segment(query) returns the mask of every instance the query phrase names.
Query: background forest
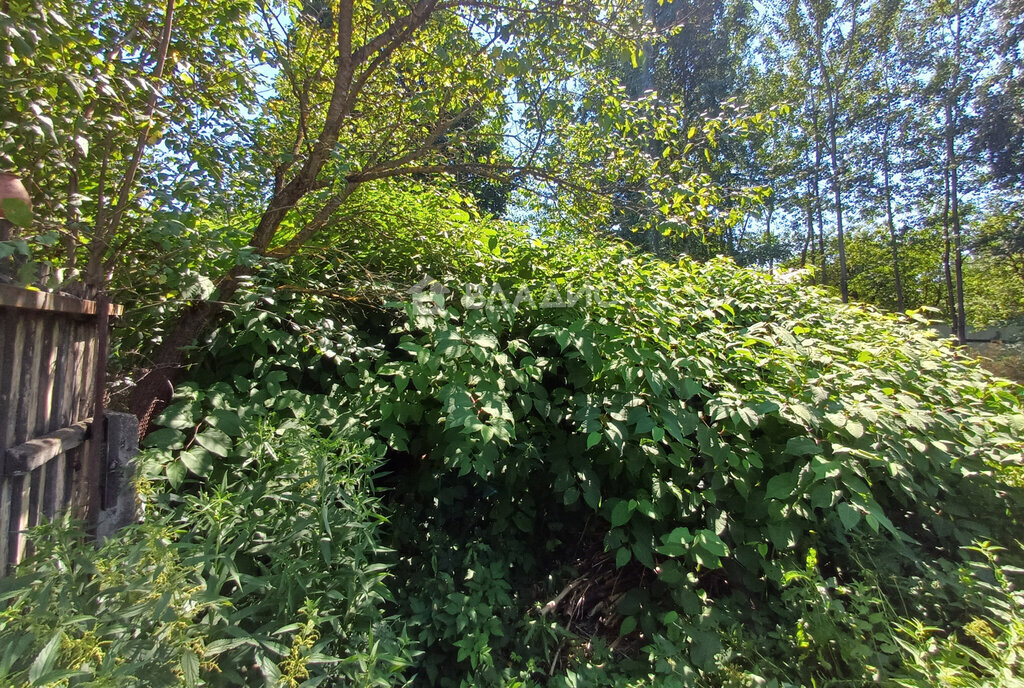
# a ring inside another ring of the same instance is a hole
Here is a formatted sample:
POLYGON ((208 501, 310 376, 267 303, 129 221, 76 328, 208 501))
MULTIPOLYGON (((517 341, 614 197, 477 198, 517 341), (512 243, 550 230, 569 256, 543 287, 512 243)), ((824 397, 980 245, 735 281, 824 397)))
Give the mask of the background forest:
POLYGON ((681 95, 688 112, 719 113, 730 98, 760 111, 786 102, 791 108, 769 134, 730 148, 712 174, 723 183, 761 184, 772 191, 758 211, 699 248, 686 241, 665 250, 728 254, 744 265, 816 267, 815 281, 836 287, 842 296, 892 309, 933 307, 962 340, 968 327, 978 329, 1005 324, 1020 315, 1021 139, 1021 7, 1012 3, 853 2, 771 3, 673 3, 650 9, 656 25, 672 35, 641 68, 627 75, 636 92, 649 88, 681 95))
POLYGON ((69 521, 36 527, 33 555, 0 584, 0 684, 18 686, 939 686, 1022 686, 1022 388, 990 372, 964 347, 973 331, 996 327, 1011 349, 1024 308, 1024 27, 1018 0, 791 2, 600 0, 0 1, 0 167, 24 181, 31 203, 5 198, 0 280, 126 305, 112 335, 109 405, 136 413, 144 435, 138 470, 141 520, 97 548, 69 521))

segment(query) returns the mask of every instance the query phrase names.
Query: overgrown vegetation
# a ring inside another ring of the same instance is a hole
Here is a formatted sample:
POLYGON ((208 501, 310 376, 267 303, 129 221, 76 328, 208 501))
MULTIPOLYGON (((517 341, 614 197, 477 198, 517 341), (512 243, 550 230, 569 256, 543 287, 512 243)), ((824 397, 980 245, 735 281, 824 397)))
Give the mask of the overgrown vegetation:
POLYGON ((999 157, 999 165, 966 155, 968 112, 1015 123, 1018 33, 1012 2, 939 4, 686 2, 463 0, 448 2, 34 2, 15 0, 0 5, 0 164, 25 176, 35 207, 4 201, 0 278, 124 302, 128 310, 113 334, 113 404, 137 411, 147 434, 140 462, 142 522, 95 550, 72 524, 46 524, 33 532, 34 554, 0 585, 0 681, 11 686, 726 686, 1020 686, 1024 555, 1021 544, 1023 392, 929 329, 932 310, 889 313, 847 299, 896 308, 939 305, 956 325, 1008 322, 1020 309, 1019 199, 982 197, 984 175, 1012 182, 1017 140, 980 132, 973 147, 999 157), (818 272, 773 272, 739 266, 722 252, 758 266, 815 265, 818 272), (1006 43, 986 62, 978 51, 997 36, 1006 43))
POLYGON ((281 291, 274 267, 255 275, 239 309, 211 338, 193 383, 183 385, 148 441, 169 485, 189 487, 200 476, 212 484, 253 451, 250 433, 274 416, 283 427, 311 423, 366 444, 383 461, 394 607, 420 652, 410 676, 427 685, 559 684, 673 680, 718 685, 761 680, 804 686, 916 675, 903 647, 935 636, 898 632, 909 623, 958 634, 985 606, 969 594, 965 547, 987 538, 1010 544, 1020 515, 1018 491, 1002 482, 1002 464, 1019 461, 1022 416, 1017 388, 988 374, 913 319, 847 306, 800 282, 780 280, 724 262, 663 264, 615 243, 575 241, 573 250, 505 229, 463 229, 459 266, 419 265, 437 278, 411 297, 384 307, 321 296, 342 274, 319 275, 300 289, 281 291))
POLYGON ((382 561, 381 528, 385 524, 370 477, 376 463, 360 448, 300 426, 287 431, 267 424, 247 431, 247 458, 220 470, 204 489, 175 494, 144 482, 144 522, 120 532, 96 551, 73 524, 57 523, 39 527, 32 537, 36 552, 18 568, 17 575, 0 582, 4 607, 0 615, 0 644, 5 648, 0 674, 4 686, 168 686, 317 685, 325 682, 358 686, 390 685, 415 655, 399 620, 384 614, 386 566, 382 561))
POLYGON ((859 685, 876 681, 919 686, 956 674, 979 685, 1013 685, 1018 645, 1022 602, 1011 581, 1019 572, 1020 493, 1005 471, 1020 461, 1023 419, 1018 387, 990 375, 916 320, 843 304, 815 288, 720 261, 663 263, 615 242, 546 240, 479 222, 443 229, 454 253, 405 259, 401 242, 392 244, 394 272, 370 291, 346 262, 254 267, 236 306, 197 353, 192 382, 182 384, 145 443, 146 523, 92 555, 54 525, 37 534, 39 552, 7 587, 4 631, 10 681, 42 686, 47 671, 75 671, 76 679, 200 684, 373 685, 859 685), (1018 547, 997 558, 988 540, 1018 547))

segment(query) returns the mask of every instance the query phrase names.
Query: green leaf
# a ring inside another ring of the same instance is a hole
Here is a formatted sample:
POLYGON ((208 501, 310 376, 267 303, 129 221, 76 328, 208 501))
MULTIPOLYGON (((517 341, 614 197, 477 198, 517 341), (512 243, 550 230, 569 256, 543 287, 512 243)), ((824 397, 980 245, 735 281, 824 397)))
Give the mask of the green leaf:
POLYGON ((667 544, 675 543, 678 544, 688 544, 694 539, 689 529, 685 527, 678 527, 662 537, 662 541, 667 544))
POLYGON ((183 652, 181 659, 181 665, 186 688, 194 688, 199 685, 199 659, 197 654, 193 650, 189 649, 183 652))
POLYGON ((821 447, 811 438, 802 436, 790 438, 787 442, 785 449, 786 453, 797 456, 813 455, 817 455, 822 453, 821 447))
POLYGON ((587 439, 586 447, 588 450, 600 443, 602 437, 602 433, 598 432, 592 432, 588 434, 587 439))
POLYGON ((211 427, 196 435, 195 439, 200 445, 209 451, 221 457, 227 457, 231 450, 232 444, 232 440, 226 433, 215 427, 211 427))
POLYGON ((836 508, 837 513, 845 529, 848 531, 852 530, 859 522, 862 515, 860 511, 846 502, 841 502, 836 508))
POLYGON ((180 430, 184 430, 189 429, 195 426, 195 420, 192 413, 193 401, 182 401, 167 407, 155 420, 157 424, 180 430))
POLYGON ((859 421, 851 420, 846 423, 845 428, 848 433, 854 438, 858 438, 862 437, 865 431, 864 427, 859 421))
POLYGON ((33 212, 30 206, 21 199, 13 198, 5 198, 0 203, 0 208, 5 218, 18 227, 26 228, 30 226, 33 220, 33 212))
POLYGON ((766 487, 766 498, 783 500, 792 497, 798 482, 798 476, 792 473, 785 473, 772 477, 769 481, 766 487))
POLYGON ((193 450, 180 452, 179 457, 181 461, 190 471, 199 476, 204 477, 208 476, 213 467, 213 462, 210 453, 201 449, 193 449, 193 450))
POLYGON ((612 509, 611 520, 611 524, 614 528, 622 525, 629 521, 633 509, 631 507, 628 501, 624 500, 619 500, 612 509))
POLYGON ((637 625, 637 620, 635 616, 628 616, 623 621, 620 627, 619 635, 623 636, 627 635, 636 629, 637 625))
POLYGON ((403 373, 396 373, 396 374, 393 380, 396 389, 400 394, 404 392, 407 388, 410 381, 409 377, 403 373))
POLYGON ((208 424, 216 428, 231 437, 237 437, 241 436, 241 425, 239 416, 237 412, 226 409, 217 409, 204 419, 208 424))
POLYGON ((177 429, 169 428, 162 428, 147 435, 143 442, 145 446, 159 449, 172 450, 183 448, 185 435, 177 429))
POLYGON ((494 349, 498 347, 498 340, 496 336, 489 332, 484 331, 475 333, 468 336, 470 342, 485 349, 494 349))
POLYGON ((729 548, 714 531, 708 530, 701 530, 696 536, 694 540, 694 545, 702 548, 711 554, 718 557, 726 557, 729 553, 729 548))
POLYGON ((79 135, 74 137, 73 142, 76 147, 83 158, 88 157, 89 151, 89 140, 83 136, 79 135))
POLYGON ((35 685, 38 680, 50 671, 59 653, 63 637, 63 631, 59 631, 53 635, 34 660, 29 669, 28 677, 31 684, 35 685))
POLYGON ((256 664, 263 675, 265 683, 269 688, 276 688, 279 684, 281 680, 281 676, 280 671, 276 663, 263 652, 256 652, 256 664))
POLYGON ((568 345, 571 334, 567 329, 563 328, 555 331, 555 338, 561 349, 564 350, 568 345))
POLYGON ((901 534, 883 511, 880 505, 875 500, 867 500, 865 507, 867 512, 865 515, 865 520, 873 530, 877 532, 880 525, 893 534, 898 536, 901 534))
POLYGON ((627 564, 631 559, 632 555, 629 547, 619 547, 616 553, 616 568, 621 568, 627 564))
POLYGON ((176 460, 166 466, 166 474, 169 482, 173 489, 177 489, 182 484, 188 473, 188 470, 180 460, 176 460))
POLYGON ((580 494, 579 488, 571 485, 563 494, 563 505, 570 506, 578 501, 580 494))

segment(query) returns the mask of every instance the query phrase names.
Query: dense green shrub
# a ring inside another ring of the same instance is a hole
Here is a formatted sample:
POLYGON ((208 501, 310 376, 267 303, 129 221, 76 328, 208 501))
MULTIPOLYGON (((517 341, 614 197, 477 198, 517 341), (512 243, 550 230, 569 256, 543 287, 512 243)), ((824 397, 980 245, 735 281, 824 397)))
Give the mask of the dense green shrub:
MULTIPOLYGON (((992 379, 914 321, 844 305, 806 286, 790 284, 722 262, 665 264, 640 258, 617 246, 547 246, 527 241, 508 247, 491 263, 490 278, 509 298, 527 286, 534 307, 494 302, 482 309, 458 292, 443 302, 431 293, 408 305, 402 340, 378 364, 363 394, 381 400, 366 418, 394 452, 415 457, 413 474, 403 486, 401 515, 418 522, 414 530, 472 535, 510 552, 518 574, 542 581, 581 539, 595 538, 634 584, 620 589, 618 632, 666 638, 698 672, 714 672, 726 648, 707 634, 703 615, 714 606, 729 608, 724 618, 770 629, 799 623, 799 606, 785 587, 787 570, 800 570, 812 550, 838 588, 858 580, 866 556, 884 562, 882 573, 900 580, 921 573, 921 561, 958 560, 960 547, 1006 526, 1011 502, 997 497, 994 466, 1019 456, 1023 418, 1015 388, 992 379), (568 292, 601 296, 568 306, 568 292)), ((789 670, 806 677, 871 674, 895 654, 890 642, 885 649, 834 647, 789 670)), ((421 540, 399 537, 415 561, 430 561, 434 551, 421 540)), ((447 574, 456 577, 470 565, 460 562, 447 574)))
POLYGON ((1018 387, 993 378, 949 344, 930 335, 921 317, 894 316, 842 303, 817 289, 719 261, 666 263, 644 257, 617 243, 543 241, 510 230, 469 235, 455 264, 429 256, 405 265, 406 282, 374 283, 373 294, 392 293, 391 305, 333 290, 355 274, 339 266, 292 268, 287 291, 273 265, 255 274, 237 306, 205 347, 192 384, 183 385, 150 440, 172 486, 193 473, 216 485, 258 450, 250 430, 267 417, 341 431, 384 457, 396 586, 392 611, 404 619, 422 654, 406 677, 425 685, 615 685, 638 681, 711 685, 864 683, 900 670, 904 657, 891 628, 901 618, 950 629, 968 623, 977 609, 959 577, 963 547, 982 537, 1006 541, 1019 520, 1019 491, 1000 482, 1001 465, 1019 463, 1024 420, 1018 387))

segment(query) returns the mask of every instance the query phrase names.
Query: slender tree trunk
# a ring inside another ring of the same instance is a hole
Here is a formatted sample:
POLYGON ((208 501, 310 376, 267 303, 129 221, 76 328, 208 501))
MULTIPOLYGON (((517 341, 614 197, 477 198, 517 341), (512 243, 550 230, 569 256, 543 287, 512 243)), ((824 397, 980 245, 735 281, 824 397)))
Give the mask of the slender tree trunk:
POLYGON ((812 199, 810 191, 810 183, 808 180, 808 191, 806 207, 805 208, 807 229, 802 246, 800 264, 801 268, 806 267, 808 252, 814 239, 814 233, 813 210, 812 199))
POLYGON ((154 88, 148 99, 145 114, 146 121, 138 135, 136 145, 119 188, 116 205, 112 203, 97 212, 93 232, 88 249, 88 261, 85 273, 85 282, 88 287, 99 292, 104 291, 109 277, 105 270, 105 259, 113 260, 115 256, 107 256, 131 198, 136 176, 147 147, 151 123, 158 101, 158 83, 162 78, 174 28, 175 0, 166 0, 161 38, 157 50, 157 59, 153 73, 154 88))
POLYGON ((885 121, 883 129, 883 138, 882 142, 883 152, 882 160, 883 164, 883 172, 884 192, 886 207, 886 218, 890 239, 890 245, 895 289, 897 302, 897 310, 901 312, 906 308, 900 269, 898 242, 892 211, 892 195, 890 174, 889 122, 885 121))
MULTIPOLYGON (((831 183, 833 194, 837 236, 837 243, 839 266, 839 281, 842 300, 845 304, 849 300, 842 199, 841 177, 842 171, 842 158, 839 153, 837 142, 838 112, 838 88, 830 75, 823 51, 824 40, 822 34, 822 28, 819 23, 815 36, 815 46, 820 74, 825 91, 825 96, 828 109, 826 120, 831 168, 831 183)), ((854 17, 854 30, 856 26, 856 11, 854 17)))
MULTIPOLYGON (((633 81, 636 92, 633 97, 641 97, 646 93, 654 90, 653 66, 654 48, 653 43, 648 41, 642 44, 643 56, 641 62, 633 72, 633 81)), ((648 251, 652 254, 658 256, 663 255, 666 243, 665 238, 656 228, 646 231, 646 240, 648 251)), ((644 0, 643 15, 644 21, 653 24, 655 20, 655 14, 658 4, 657 0, 644 0)), ((652 143, 650 149, 651 155, 657 155, 656 145, 652 143)))
POLYGON ((946 99, 946 122, 947 126, 946 137, 947 157, 950 170, 950 188, 951 210, 955 247, 955 255, 954 264, 957 311, 956 328, 957 338, 960 344, 966 343, 966 316, 964 299, 962 234, 959 207, 959 188, 958 177, 959 167, 955 141, 958 125, 958 113, 954 109, 954 99, 958 98, 960 74, 962 37, 961 32, 960 1, 955 0, 954 69, 951 87, 946 99))
POLYGON ((844 303, 849 301, 847 265, 846 261, 841 182, 842 165, 837 146, 836 123, 836 105, 833 101, 835 94, 830 94, 830 110, 828 121, 830 148, 830 155, 832 170, 832 185, 835 209, 838 254, 840 274, 840 288, 841 298, 844 303))
POLYGON ((821 263, 821 275, 818 283, 824 285, 828 283, 827 276, 827 260, 824 233, 823 208, 820 180, 820 172, 822 161, 822 145, 818 123, 818 115, 816 105, 813 112, 815 133, 815 158, 813 170, 814 204, 818 227, 818 247, 821 263))
POLYGON ((943 172, 944 193, 943 206, 943 237, 944 241, 943 264, 947 309, 949 315, 952 330, 956 332, 958 320, 954 292, 951 268, 950 212, 950 171, 948 165, 944 165, 943 172))
POLYGON ((966 320, 964 302, 962 237, 958 196, 958 166, 955 148, 955 124, 952 104, 947 96, 946 103, 946 153, 948 173, 949 199, 949 207, 946 237, 946 271, 950 270, 949 263, 950 241, 948 227, 952 224, 953 236, 953 265, 956 308, 953 324, 958 341, 962 344, 966 342, 966 320))

